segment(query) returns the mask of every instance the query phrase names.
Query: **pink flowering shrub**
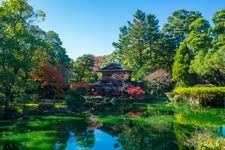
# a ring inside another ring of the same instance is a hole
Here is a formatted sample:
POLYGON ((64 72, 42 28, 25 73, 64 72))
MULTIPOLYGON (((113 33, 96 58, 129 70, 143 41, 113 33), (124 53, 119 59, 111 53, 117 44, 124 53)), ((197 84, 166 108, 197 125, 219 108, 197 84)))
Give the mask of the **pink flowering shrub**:
POLYGON ((138 99, 143 99, 144 97, 145 91, 139 86, 130 86, 126 91, 130 96, 138 99))

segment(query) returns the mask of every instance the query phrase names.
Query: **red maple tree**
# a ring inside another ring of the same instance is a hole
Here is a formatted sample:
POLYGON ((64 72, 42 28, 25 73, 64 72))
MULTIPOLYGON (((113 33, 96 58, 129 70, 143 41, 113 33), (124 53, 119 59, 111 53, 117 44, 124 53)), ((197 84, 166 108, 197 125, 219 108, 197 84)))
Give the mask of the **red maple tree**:
POLYGON ((30 72, 29 75, 34 81, 36 81, 40 82, 40 88, 43 89, 50 89, 54 92, 54 96, 52 97, 59 96, 60 96, 64 94, 64 90, 65 82, 63 78, 56 68, 52 66, 50 66, 42 65, 41 67, 40 65, 40 70, 36 72, 30 72))
POLYGON ((132 86, 128 87, 128 89, 126 91, 129 95, 134 97, 138 99, 143 99, 144 97, 145 91, 139 86, 132 86))

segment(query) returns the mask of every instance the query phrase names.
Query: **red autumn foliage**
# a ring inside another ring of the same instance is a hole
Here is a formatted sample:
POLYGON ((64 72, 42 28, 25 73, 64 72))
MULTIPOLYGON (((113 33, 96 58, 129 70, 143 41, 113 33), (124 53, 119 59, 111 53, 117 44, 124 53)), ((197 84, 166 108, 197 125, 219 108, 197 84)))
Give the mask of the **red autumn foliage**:
POLYGON ((128 112, 128 116, 135 118, 138 118, 142 116, 144 114, 141 112, 128 112))
POLYGON ((72 84, 70 88, 72 89, 76 89, 80 87, 84 87, 88 89, 89 89, 90 85, 88 82, 80 82, 72 84))
POLYGON ((61 75, 57 70, 55 67, 49 66, 42 66, 41 69, 42 73, 43 71, 42 82, 41 87, 44 88, 47 86, 51 86, 57 88, 57 89, 62 88, 63 88, 65 84, 64 80, 61 75))
POLYGON ((55 67, 49 66, 40 66, 40 70, 39 71, 34 73, 35 72, 30 72, 29 74, 30 78, 31 78, 35 81, 41 82, 40 83, 40 88, 43 89, 50 87, 54 92, 57 95, 63 94, 64 90, 63 89, 65 85, 64 79, 63 78, 60 73, 59 73, 55 67))
POLYGON ((144 96, 145 92, 140 86, 130 86, 126 91, 130 96, 134 96, 134 97, 139 99, 143 99, 143 94, 144 96))

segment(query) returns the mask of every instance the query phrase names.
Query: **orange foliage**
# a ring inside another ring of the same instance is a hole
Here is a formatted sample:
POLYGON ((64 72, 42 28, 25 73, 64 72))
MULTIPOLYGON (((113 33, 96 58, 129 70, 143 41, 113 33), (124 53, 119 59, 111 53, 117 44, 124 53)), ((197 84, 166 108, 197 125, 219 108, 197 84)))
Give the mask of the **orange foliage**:
POLYGON ((88 82, 77 82, 79 83, 75 83, 70 86, 71 89, 76 89, 80 87, 84 87, 88 89, 89 89, 90 85, 88 82))
POLYGON ((40 70, 37 72, 29 72, 28 74, 32 80, 40 82, 40 88, 45 89, 43 88, 51 87, 53 91, 57 94, 59 94, 63 92, 63 87, 64 89, 65 84, 64 80, 60 73, 59 73, 55 67, 50 66, 46 66, 42 65, 41 67, 40 65, 40 70))

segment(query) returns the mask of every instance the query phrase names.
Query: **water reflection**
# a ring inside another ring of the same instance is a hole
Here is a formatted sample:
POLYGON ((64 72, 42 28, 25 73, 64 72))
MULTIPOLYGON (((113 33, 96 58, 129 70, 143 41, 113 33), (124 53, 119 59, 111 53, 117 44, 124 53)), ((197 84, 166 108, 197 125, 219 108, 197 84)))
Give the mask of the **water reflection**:
POLYGON ((148 150, 152 149, 163 150, 168 150, 172 149, 174 150, 178 149, 178 148, 177 144, 173 141, 175 141, 175 136, 173 130, 173 126, 164 125, 156 124, 149 125, 142 123, 133 123, 135 124, 130 123, 129 125, 124 125, 123 128, 123 132, 121 132, 118 136, 118 138, 121 143, 121 144, 125 150, 148 150))
POLYGON ((77 116, 47 116, 31 117, 24 120, 18 120, 13 122, 1 121, 0 119, 0 150, 6 150, 10 149, 14 150, 21 149, 19 150, 34 149, 43 150, 47 149, 64 150, 62 149, 71 150, 75 149, 78 150, 113 150, 117 149, 132 150, 148 150, 152 149, 163 150, 191 149, 195 149, 203 144, 206 146, 212 146, 206 143, 215 143, 214 146, 217 143, 225 143, 225 131, 225 126, 221 126, 225 124, 225 120, 224 116, 225 110, 221 109, 209 109, 185 106, 177 106, 158 104, 151 104, 141 118, 133 118, 124 114, 120 114, 112 115, 109 110, 110 115, 104 114, 97 114, 99 118, 95 116, 91 115, 89 117, 77 116))
POLYGON ((218 134, 223 137, 225 138, 225 126, 222 126, 218 128, 218 134))
POLYGON ((95 129, 94 132, 94 136, 96 140, 95 141, 93 145, 89 146, 85 145, 85 146, 78 143, 76 139, 76 135, 74 133, 70 132, 69 134, 69 138, 67 142, 65 150, 100 150, 104 148, 104 149, 111 150, 121 149, 120 144, 118 144, 117 138, 110 135, 104 132, 99 129, 95 129))
POLYGON ((108 125, 99 126, 99 122, 95 122, 93 118, 88 120, 86 124, 81 125, 83 126, 78 126, 69 132, 69 137, 66 143, 65 150, 103 150, 101 149, 114 150, 120 149, 129 150, 144 150, 155 149, 162 150, 171 149, 175 150, 178 149, 177 143, 174 141, 176 140, 173 128, 173 124, 147 124, 144 122, 137 122, 129 121, 121 122, 120 124, 108 125))
POLYGON ((2 148, 0 145, 0 149, 7 150, 20 150, 20 147, 18 143, 14 142, 5 142, 2 146, 2 148))

